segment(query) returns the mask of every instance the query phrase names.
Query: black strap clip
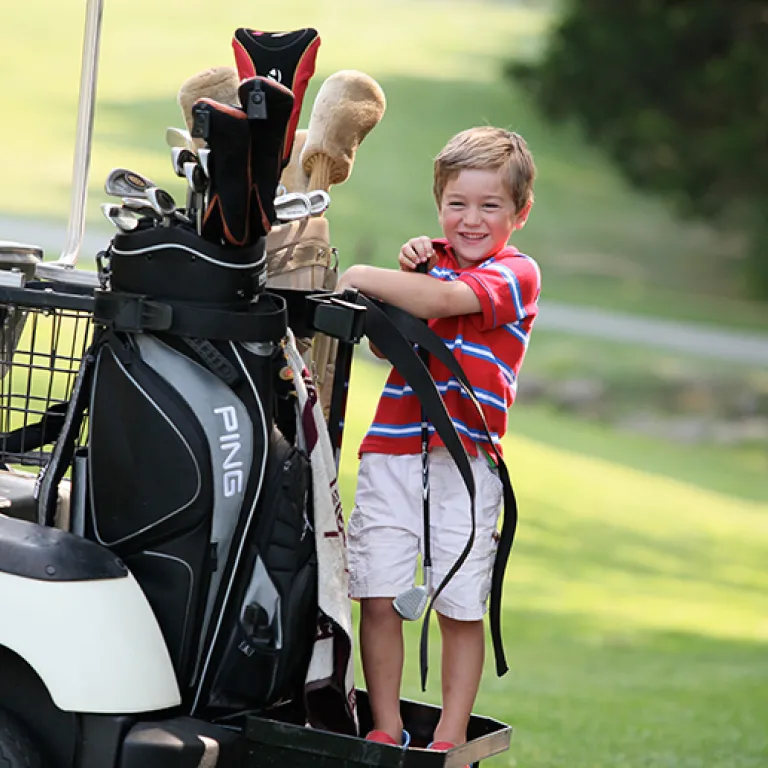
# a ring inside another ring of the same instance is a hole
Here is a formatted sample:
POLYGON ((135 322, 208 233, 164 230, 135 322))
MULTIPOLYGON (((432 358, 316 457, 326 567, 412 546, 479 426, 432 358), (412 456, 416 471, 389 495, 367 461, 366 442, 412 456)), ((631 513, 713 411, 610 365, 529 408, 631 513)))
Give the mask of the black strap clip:
POLYGON ((308 324, 316 330, 345 342, 356 344, 360 341, 365 332, 365 321, 366 307, 358 303, 358 291, 348 290, 338 294, 330 294, 326 293, 307 296, 307 304, 309 313, 308 324))

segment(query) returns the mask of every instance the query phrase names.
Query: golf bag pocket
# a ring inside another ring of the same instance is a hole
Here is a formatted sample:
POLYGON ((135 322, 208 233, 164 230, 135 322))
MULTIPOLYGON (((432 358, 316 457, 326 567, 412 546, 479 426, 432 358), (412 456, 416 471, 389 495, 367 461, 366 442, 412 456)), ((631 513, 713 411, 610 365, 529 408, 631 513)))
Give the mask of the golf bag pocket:
POLYGON ((219 645, 209 696, 209 703, 215 707, 262 709, 294 695, 303 686, 310 658, 317 620, 317 564, 311 518, 310 467, 306 455, 288 443, 276 428, 272 430, 265 480, 254 525, 248 537, 235 595, 230 606, 230 615, 223 625, 228 628, 219 645))
POLYGON ((89 416, 90 442, 88 475, 90 480, 89 536, 118 553, 136 576, 156 614, 182 686, 190 684, 202 635, 241 514, 254 450, 252 420, 243 402, 221 379, 199 363, 150 334, 105 333, 96 355, 89 416))
POLYGON ((244 307, 257 293, 262 292, 266 279, 266 258, 264 237, 247 247, 229 247, 206 241, 189 227, 179 225, 170 227, 158 227, 115 235, 108 251, 110 287, 113 291, 161 297, 165 300, 191 302, 207 305, 227 306, 233 309, 244 307))

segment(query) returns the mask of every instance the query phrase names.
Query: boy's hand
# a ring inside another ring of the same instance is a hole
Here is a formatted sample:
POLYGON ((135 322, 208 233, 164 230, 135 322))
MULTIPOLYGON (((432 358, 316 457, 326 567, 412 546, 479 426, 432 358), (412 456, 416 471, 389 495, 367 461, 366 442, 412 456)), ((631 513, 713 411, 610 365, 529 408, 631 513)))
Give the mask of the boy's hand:
POLYGON ((420 236, 411 239, 403 245, 399 254, 398 259, 401 270, 406 271, 413 271, 417 269, 418 265, 424 262, 428 262, 428 269, 432 266, 436 255, 433 248, 431 239, 426 236, 420 236))

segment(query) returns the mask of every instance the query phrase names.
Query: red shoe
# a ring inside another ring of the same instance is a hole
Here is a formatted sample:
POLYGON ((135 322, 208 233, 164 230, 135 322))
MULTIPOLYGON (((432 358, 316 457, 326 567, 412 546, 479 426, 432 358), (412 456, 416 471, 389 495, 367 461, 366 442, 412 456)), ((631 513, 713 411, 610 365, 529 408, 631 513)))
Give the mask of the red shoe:
POLYGON ((448 751, 457 745, 447 741, 437 741, 430 743, 427 747, 427 749, 435 751, 444 752, 448 751))
MULTIPOLYGON (((447 741, 436 741, 429 744, 426 749, 441 752, 446 752, 454 748, 456 745, 451 742, 447 741)), ((470 766, 464 766, 464 768, 470 768, 470 766)))
POLYGON ((372 730, 366 735, 365 740, 371 741, 398 747, 407 748, 410 743, 410 734, 403 728, 402 743, 398 744, 395 739, 385 732, 380 730, 372 730))

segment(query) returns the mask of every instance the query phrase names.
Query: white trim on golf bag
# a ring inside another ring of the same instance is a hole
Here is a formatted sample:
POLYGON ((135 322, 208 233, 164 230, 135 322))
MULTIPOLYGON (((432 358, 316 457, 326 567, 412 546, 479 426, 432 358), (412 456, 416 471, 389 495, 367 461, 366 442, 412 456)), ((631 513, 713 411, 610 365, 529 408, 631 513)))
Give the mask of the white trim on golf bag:
POLYGON ((87 713, 122 714, 156 711, 179 705, 181 699, 171 659, 153 612, 136 580, 129 574, 126 578, 59 582, 44 581, 0 572, 0 645, 16 653, 34 669, 48 690, 55 705, 62 710, 87 713))

